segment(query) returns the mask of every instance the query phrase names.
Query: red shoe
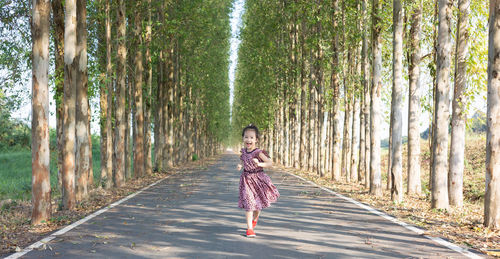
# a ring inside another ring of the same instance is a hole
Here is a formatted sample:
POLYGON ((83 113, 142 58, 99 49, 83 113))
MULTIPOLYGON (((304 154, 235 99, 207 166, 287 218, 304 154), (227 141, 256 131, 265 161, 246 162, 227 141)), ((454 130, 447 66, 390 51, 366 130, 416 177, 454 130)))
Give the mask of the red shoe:
POLYGON ((256 235, 254 231, 252 230, 254 229, 247 229, 246 234, 247 237, 256 237, 256 235))
POLYGON ((252 221, 252 225, 254 229, 256 227, 258 218, 257 219, 252 221))

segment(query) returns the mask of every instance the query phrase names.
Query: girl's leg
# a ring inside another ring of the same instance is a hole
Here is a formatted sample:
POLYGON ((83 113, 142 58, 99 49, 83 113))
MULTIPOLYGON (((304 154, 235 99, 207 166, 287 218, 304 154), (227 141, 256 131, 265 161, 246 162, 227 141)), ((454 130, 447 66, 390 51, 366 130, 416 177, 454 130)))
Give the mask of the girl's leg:
POLYGON ((261 211, 260 210, 256 210, 254 211, 253 212, 253 219, 254 221, 258 219, 257 218, 259 217, 261 211))
POLYGON ((249 229, 253 229, 253 227, 252 223, 254 211, 246 211, 246 221, 248 228, 249 229))

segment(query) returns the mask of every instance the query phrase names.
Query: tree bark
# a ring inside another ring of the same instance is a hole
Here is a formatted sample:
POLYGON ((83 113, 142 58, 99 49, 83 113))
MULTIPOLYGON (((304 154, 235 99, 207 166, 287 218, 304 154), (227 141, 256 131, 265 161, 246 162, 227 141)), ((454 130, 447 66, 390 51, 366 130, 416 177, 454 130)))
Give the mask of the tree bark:
POLYGON ((77 13, 76 0, 65 0, 66 13, 65 18, 64 49, 64 59, 65 63, 64 80, 63 125, 63 140, 64 144, 63 155, 63 162, 62 179, 63 187, 62 198, 63 208, 69 210, 73 209, 75 205, 75 137, 76 95, 76 71, 77 67, 76 54, 77 50, 76 47, 77 39, 76 35, 77 31, 77 13))
POLYGON ((142 43, 142 18, 141 14, 142 10, 142 1, 136 1, 136 10, 134 20, 135 29, 134 32, 134 38, 136 42, 136 51, 134 57, 135 73, 134 102, 135 110, 134 118, 135 116, 134 124, 135 128, 134 141, 134 161, 133 165, 134 169, 134 177, 140 177, 144 175, 145 171, 144 167, 145 163, 144 158, 144 128, 143 93, 142 94, 143 86, 143 77, 142 77, 144 70, 143 66, 142 43))
POLYGON ((469 37, 468 30, 470 6, 470 0, 458 0, 459 10, 457 26, 457 36, 456 45, 454 95, 452 105, 451 136, 451 144, 449 161, 448 186, 449 198, 450 205, 462 207, 463 203, 463 181, 464 161, 465 139, 465 129, 466 111, 465 106, 467 101, 467 97, 465 92, 466 88, 467 65, 466 60, 468 49, 468 39, 469 37))
MULTIPOLYGON (((339 58, 338 54, 339 48, 339 40, 338 33, 336 33, 333 39, 332 48, 332 66, 331 79, 330 81, 333 94, 333 104, 332 113, 333 127, 332 131, 333 135, 332 162, 333 169, 332 176, 332 180, 340 181, 341 177, 341 155, 340 144, 341 138, 340 125, 341 121, 340 117, 340 85, 338 76, 339 66, 339 58)), ((333 7, 332 20, 332 24, 334 32, 338 32, 339 29, 336 17, 338 13, 339 6, 338 5, 338 0, 334 0, 332 3, 333 7)))
POLYGON ((32 143, 31 147, 32 153, 32 208, 31 223, 36 225, 49 220, 51 216, 51 200, 50 169, 49 126, 48 122, 49 118, 49 90, 48 83, 49 51, 50 1, 46 0, 39 1, 35 0, 32 6, 32 22, 31 26, 32 32, 32 113, 32 143))
POLYGON ((392 177, 391 200, 397 202, 402 202, 404 193, 403 190, 402 167, 402 88, 403 78, 402 71, 403 65, 402 61, 403 55, 403 12, 401 2, 400 0, 393 0, 393 23, 394 27, 393 34, 393 85, 392 98, 393 102, 392 109, 393 118, 392 131, 392 160, 391 173, 392 177))
POLYGON ((103 182, 105 188, 110 188, 113 184, 112 180, 113 178, 113 145, 112 136, 113 134, 112 129, 113 113, 112 115, 113 101, 113 80, 111 58, 111 29, 110 6, 110 0, 106 0, 105 9, 106 16, 105 20, 106 54, 106 80, 105 85, 106 89, 105 93, 106 105, 101 106, 101 109, 106 109, 105 130, 105 148, 100 150, 104 154, 104 158, 101 162, 101 178, 103 182))
POLYGON ((352 114, 353 118, 352 123, 352 135, 351 148, 350 171, 350 180, 355 183, 358 179, 358 172, 357 168, 358 164, 359 146, 359 135, 360 131, 359 124, 360 119, 359 112, 359 100, 354 93, 353 101, 353 105, 352 114))
POLYGON ((151 51, 152 29, 152 21, 151 0, 148 0, 147 3, 148 7, 147 8, 148 19, 147 21, 145 39, 146 47, 146 51, 145 55, 147 72, 146 75, 146 95, 144 109, 144 143, 145 161, 144 166, 146 175, 152 174, 152 158, 151 127, 151 115, 152 93, 152 79, 153 75, 152 62, 151 51))
POLYGON ((436 80, 436 91, 434 120, 436 124, 436 129, 433 136, 433 144, 432 148, 433 152, 432 175, 432 197, 431 204, 432 208, 443 209, 447 209, 449 205, 447 185, 447 177, 448 161, 447 157, 448 151, 448 139, 449 107, 450 85, 449 81, 450 73, 450 67, 451 43, 450 36, 451 32, 450 25, 452 0, 439 0, 439 19, 438 38, 436 80))
POLYGON ((57 163, 58 185, 59 190, 62 192, 62 176, 61 176, 63 161, 63 106, 64 84, 64 7, 61 0, 54 0, 51 2, 53 14, 53 27, 55 51, 55 81, 54 79, 55 89, 56 113, 56 119, 57 123, 56 127, 57 137, 57 163))
POLYGON ((421 54, 420 47, 420 30, 421 19, 422 1, 419 1, 417 6, 412 9, 410 37, 410 42, 409 40, 411 55, 410 53, 409 76, 409 93, 408 128, 408 159, 407 157, 408 175, 407 182, 408 194, 421 194, 420 149, 420 132, 419 128, 420 110, 420 70, 419 66, 421 54))
POLYGON ((367 78, 369 74, 368 69, 368 54, 367 37, 366 33, 367 23, 365 19, 366 13, 366 0, 362 0, 361 7, 361 13, 360 26, 362 34, 361 59, 361 85, 362 89, 360 91, 361 98, 360 113, 360 139, 358 175, 358 181, 361 182, 366 179, 367 173, 366 160, 367 132, 367 121, 369 121, 367 111, 369 103, 369 98, 367 90, 368 86, 368 82, 367 78))
POLYGON ((498 72, 500 69, 500 0, 490 0, 489 35, 488 58, 488 85, 487 108, 487 126, 486 159, 486 181, 484 219, 484 225, 489 228, 500 229, 500 82, 498 72))
POLYGON ((382 58, 381 47, 381 39, 380 35, 381 31, 381 20, 379 10, 380 12, 381 6, 379 0, 372 0, 372 53, 373 57, 372 76, 371 101, 370 140, 370 193, 376 196, 382 196, 381 178, 380 157, 381 148, 380 147, 380 136, 381 130, 380 126, 381 120, 381 86, 382 88, 381 75, 382 58))
POLYGON ((86 0, 77 0, 77 50, 75 59, 77 64, 76 81, 76 151, 75 160, 76 158, 76 176, 75 189, 76 201, 79 202, 86 198, 88 191, 88 182, 90 166, 90 145, 88 135, 89 114, 88 99, 87 56, 87 41, 86 10, 86 0))
POLYGON ((115 170, 115 173, 113 177, 115 187, 119 187, 123 185, 125 177, 125 147, 124 143, 126 128, 127 127, 125 115, 126 101, 125 103, 127 90, 125 81, 126 77, 126 62, 127 58, 126 41, 125 0, 118 0, 117 19, 117 39, 118 43, 117 54, 117 69, 116 73, 117 77, 116 96, 116 106, 115 117, 116 121, 115 134, 115 150, 116 162, 114 166, 115 170))

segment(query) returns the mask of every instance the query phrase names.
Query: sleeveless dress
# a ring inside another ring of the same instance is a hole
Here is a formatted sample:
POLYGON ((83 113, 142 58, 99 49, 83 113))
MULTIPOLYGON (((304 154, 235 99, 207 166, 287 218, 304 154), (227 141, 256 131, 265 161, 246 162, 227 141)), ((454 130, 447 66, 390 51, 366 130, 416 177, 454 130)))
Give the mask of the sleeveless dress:
POLYGON ((268 158, 270 156, 264 151, 257 148, 248 153, 244 147, 241 151, 240 159, 244 169, 240 177, 239 190, 239 198, 238 207, 246 210, 247 211, 261 210, 269 206, 278 199, 280 195, 276 187, 272 183, 270 177, 264 173, 263 168, 257 166, 253 159, 257 158, 260 162, 264 162, 259 156, 260 153, 264 153, 268 158))

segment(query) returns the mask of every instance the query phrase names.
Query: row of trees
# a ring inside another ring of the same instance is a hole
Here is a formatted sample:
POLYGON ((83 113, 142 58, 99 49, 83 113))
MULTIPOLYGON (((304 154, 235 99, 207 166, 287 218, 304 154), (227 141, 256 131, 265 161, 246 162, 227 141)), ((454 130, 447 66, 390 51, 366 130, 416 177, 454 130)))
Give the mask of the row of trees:
POLYGON ((90 189, 97 185, 106 188, 122 186, 127 179, 151 174, 153 170, 162 171, 190 160, 212 155, 221 150, 222 142, 229 128, 229 101, 228 62, 230 28, 228 19, 232 1, 226 0, 194 1, 154 0, 133 1, 111 0, 90 1, 82 0, 38 0, 32 2, 32 149, 33 161, 32 200, 33 204, 32 223, 37 224, 50 218, 51 208, 51 188, 49 180, 49 137, 48 130, 50 71, 52 76, 56 102, 58 165, 63 209, 73 209, 77 203, 85 199, 90 189), (99 182, 94 185, 93 180, 90 132, 91 110, 90 99, 94 96, 99 96, 101 166, 99 182), (54 54, 54 64, 49 57, 54 54))
MULTIPOLYGON (((418 196, 422 191, 422 175, 420 161, 420 125, 423 108, 432 113, 431 134, 431 170, 430 175, 431 203, 433 208, 445 209, 451 206, 462 206, 465 130, 466 115, 472 98, 485 92, 486 78, 486 1, 459 0, 456 5, 451 0, 428 1, 374 0, 256 1, 248 0, 244 17, 236 79, 233 123, 235 130, 251 122, 261 126, 266 130, 264 144, 276 160, 284 165, 313 171, 322 177, 330 174, 333 181, 362 181, 373 195, 382 195, 381 144, 386 106, 391 107, 389 111, 389 156, 387 178, 387 186, 394 201, 401 202, 405 193, 418 196), (403 159, 402 155, 403 99, 408 99, 408 145, 406 189, 403 191, 403 159), (451 134, 451 152, 449 153, 450 98, 452 99, 451 134), (469 43, 471 34, 476 40, 469 43), (449 95, 453 85, 453 98, 449 95)), ((500 228, 500 213, 498 171, 498 156, 499 142, 495 137, 498 100, 495 67, 495 36, 498 1, 491 1, 488 96, 488 141, 484 224, 489 227, 500 228)))

